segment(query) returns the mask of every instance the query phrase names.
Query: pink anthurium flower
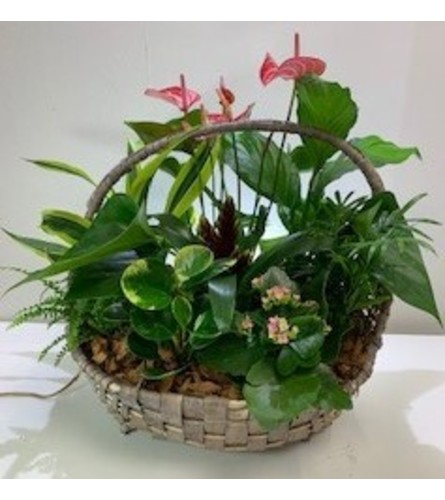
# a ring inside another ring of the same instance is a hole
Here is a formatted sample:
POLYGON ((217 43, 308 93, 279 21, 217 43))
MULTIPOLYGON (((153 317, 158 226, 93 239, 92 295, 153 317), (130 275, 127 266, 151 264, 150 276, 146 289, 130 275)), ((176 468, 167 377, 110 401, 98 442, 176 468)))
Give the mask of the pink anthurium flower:
POLYGON ((264 86, 267 85, 278 77, 288 80, 297 80, 308 74, 322 75, 326 68, 326 63, 320 59, 312 57, 300 56, 299 53, 299 36, 297 33, 295 36, 295 56, 286 60, 281 64, 279 66, 269 53, 267 53, 260 70, 260 78, 264 86))
POLYGON ((183 113, 187 113, 191 106, 198 102, 201 98, 200 94, 193 90, 186 88, 185 78, 182 73, 180 76, 180 86, 175 86, 158 89, 149 88, 145 90, 144 94, 148 96, 161 99, 170 103, 178 107, 183 113))
POLYGON ((225 86, 224 80, 221 76, 219 88, 216 91, 218 95, 222 109, 222 113, 206 113, 204 110, 205 121, 212 123, 223 123, 227 122, 249 120, 254 104, 250 104, 243 112, 236 116, 233 116, 232 105, 235 101, 235 95, 230 89, 225 86))

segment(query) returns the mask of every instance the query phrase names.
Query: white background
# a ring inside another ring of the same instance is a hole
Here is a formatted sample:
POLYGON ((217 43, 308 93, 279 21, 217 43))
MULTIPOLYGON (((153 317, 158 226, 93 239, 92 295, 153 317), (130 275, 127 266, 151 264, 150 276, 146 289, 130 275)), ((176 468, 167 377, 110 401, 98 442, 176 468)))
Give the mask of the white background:
MULTIPOLYGON (((214 91, 221 73, 236 92, 240 109, 254 100, 256 117, 284 117, 290 87, 284 81, 263 89, 257 77, 258 69, 266 51, 271 51, 279 60, 291 56, 293 32, 298 31, 302 37, 302 53, 322 57, 328 64, 327 78, 350 86, 360 107, 359 123, 354 130, 355 136, 377 133, 402 145, 418 145, 425 160, 382 170, 387 187, 397 192, 401 203, 420 192, 428 192, 430 196, 417 207, 416 214, 442 220, 445 154, 443 136, 445 73, 442 57, 445 40, 445 25, 441 23, 311 23, 307 22, 245 23, 143 23, 0 23, 0 225, 22 234, 37 235, 38 215, 43 208, 63 208, 82 211, 90 189, 81 181, 47 173, 23 162, 20 158, 44 158, 63 159, 85 167, 98 179, 124 155, 127 132, 122 124, 124 120, 161 120, 175 115, 168 105, 145 98, 142 93, 147 86, 159 87, 176 84, 181 71, 187 75, 190 86, 200 90, 210 109, 218 104, 214 91)), ((388 330, 395 332, 438 332, 441 328, 425 315, 407 306, 396 304, 388 330)), ((443 255, 445 239, 442 227, 432 231, 440 258, 426 256, 441 311, 445 294, 443 255)), ((43 263, 0 234, 0 264, 35 268, 43 263)), ((0 317, 9 318, 15 309, 36 299, 36 287, 28 286, 8 295, 0 304, 0 317)), ((1 274, 1 289, 14 281, 14 276, 1 274)), ((363 188, 360 179, 352 177, 345 186, 363 188)))

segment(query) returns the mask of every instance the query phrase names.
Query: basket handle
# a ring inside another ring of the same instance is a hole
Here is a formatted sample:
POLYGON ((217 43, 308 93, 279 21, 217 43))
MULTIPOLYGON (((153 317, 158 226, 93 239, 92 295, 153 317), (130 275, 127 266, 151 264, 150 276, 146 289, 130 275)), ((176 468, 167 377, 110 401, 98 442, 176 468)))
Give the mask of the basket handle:
POLYGON ((320 130, 288 121, 268 120, 253 120, 255 121, 233 122, 203 126, 188 132, 181 132, 163 138, 151 143, 120 161, 99 183, 89 199, 87 205, 86 217, 91 219, 99 209, 108 192, 118 181, 138 163, 146 159, 168 145, 172 140, 176 140, 181 138, 188 139, 207 137, 224 133, 248 130, 268 132, 280 132, 288 134, 297 134, 301 136, 317 139, 328 143, 344 153, 361 170, 374 194, 384 191, 383 181, 373 164, 357 149, 346 141, 320 130))

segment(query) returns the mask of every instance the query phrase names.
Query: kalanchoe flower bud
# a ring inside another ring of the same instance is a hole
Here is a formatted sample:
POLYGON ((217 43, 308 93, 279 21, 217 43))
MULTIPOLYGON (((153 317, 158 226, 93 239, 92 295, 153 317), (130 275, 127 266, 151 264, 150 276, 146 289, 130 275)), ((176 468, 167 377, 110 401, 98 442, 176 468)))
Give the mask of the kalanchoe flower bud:
POLYGON ((254 324, 252 320, 249 315, 246 314, 242 320, 240 324, 240 326, 242 333, 246 333, 249 334, 251 333, 254 326, 254 324))
POLYGON ((266 290, 266 294, 261 299, 264 310, 269 310, 275 306, 287 306, 285 305, 295 306, 300 303, 300 296, 292 293, 291 289, 285 286, 280 286, 276 285, 266 290))
POLYGON ((273 342, 277 344, 284 345, 295 339, 297 335, 299 330, 297 326, 290 326, 287 319, 283 317, 276 316, 268 318, 267 331, 268 329, 268 338, 273 342))

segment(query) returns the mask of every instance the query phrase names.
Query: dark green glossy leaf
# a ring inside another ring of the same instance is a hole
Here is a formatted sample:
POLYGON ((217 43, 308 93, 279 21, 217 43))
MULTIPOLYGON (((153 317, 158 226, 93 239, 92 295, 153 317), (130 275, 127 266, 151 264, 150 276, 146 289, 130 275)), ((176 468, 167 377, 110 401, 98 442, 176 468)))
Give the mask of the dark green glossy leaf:
POLYGON ((164 238, 165 238, 171 247, 179 249, 187 245, 199 243, 199 239, 194 236, 191 231, 190 226, 177 217, 171 214, 166 213, 162 214, 151 216, 158 221, 158 225, 152 230, 164 238))
POLYGON ((172 294, 174 282, 172 269, 163 263, 153 259, 139 259, 130 265, 124 272, 121 279, 121 283, 122 289, 126 297, 131 303, 144 310, 159 310, 168 307, 172 299, 172 294))
POLYGON ((137 248, 149 242, 153 237, 146 221, 145 210, 142 206, 139 210, 132 200, 125 195, 120 194, 111 196, 94 220, 91 226, 77 243, 52 265, 32 273, 24 280, 15 286, 56 275, 68 271, 102 260, 111 255, 124 251, 137 248))
MULTIPOLYGON (((298 120, 300 124, 318 129, 340 138, 346 138, 350 130, 356 122, 358 111, 357 107, 353 100, 349 89, 342 87, 337 83, 325 81, 312 75, 299 80, 297 88, 298 96, 298 106, 297 110, 298 120)), ((303 137, 305 152, 305 162, 311 164, 314 169, 320 168, 330 156, 336 152, 336 148, 327 143, 313 138, 303 137)))
POLYGON ((198 349, 205 347, 213 342, 221 333, 218 328, 213 318, 212 312, 208 310, 203 313, 199 315, 195 322, 193 330, 190 335, 190 343, 193 348, 198 349))
POLYGON ((42 216, 41 229, 48 234, 56 236, 71 245, 77 242, 91 225, 90 221, 76 214, 67 211, 51 209, 43 211, 42 216))
POLYGON ((63 173, 81 178, 94 185, 97 185, 94 181, 84 169, 60 161, 52 160, 42 160, 26 160, 35 165, 45 169, 57 172, 63 173))
POLYGON ((236 300, 237 284, 237 279, 236 275, 230 275, 226 276, 220 276, 212 279, 208 284, 209 290, 209 297, 214 320, 221 332, 225 332, 231 329, 236 300))
POLYGON ((231 140, 227 138, 224 142, 224 162, 235 172, 239 172, 241 179, 251 188, 265 197, 285 206, 292 206, 300 199, 300 179, 298 171, 287 152, 281 151, 276 144, 257 132, 245 131, 236 134, 236 154, 231 140), (262 169, 259 167, 263 164, 262 169))
POLYGON ((157 344, 153 342, 147 340, 143 338, 135 332, 131 332, 127 338, 127 344, 129 349, 133 354, 139 358, 144 359, 152 360, 158 358, 157 348, 157 344))
POLYGON ((129 265, 138 258, 134 251, 127 251, 112 256, 95 263, 76 269, 70 273, 68 290, 66 298, 70 300, 75 299, 98 298, 121 296, 122 292, 120 282, 122 274, 129 265))
POLYGON ((250 285, 252 279, 266 272, 270 267, 279 265, 283 260, 312 251, 321 252, 319 251, 327 250, 332 246, 333 240, 331 236, 326 234, 312 234, 309 232, 299 232, 283 238, 260 255, 249 267, 242 279, 241 288, 244 288, 250 285))
POLYGON ((316 334, 323 334, 325 329, 325 324, 322 318, 316 315, 307 315, 303 316, 298 316, 291 319, 291 324, 298 327, 298 334, 296 342, 303 341, 307 337, 312 337, 316 334))
POLYGON ((284 346, 280 351, 276 360, 275 368, 279 375, 286 377, 294 373, 296 369, 300 366, 300 358, 298 354, 294 350, 288 346, 284 346))
POLYGON ((193 313, 192 307, 188 299, 182 296, 178 296, 172 301, 171 307, 172 313, 177 322, 180 326, 183 331, 190 323, 192 319, 193 313))
POLYGON ((145 339, 155 342, 162 342, 171 340, 177 332, 177 326, 170 314, 166 311, 147 311, 137 308, 131 310, 130 318, 132 327, 136 333, 145 339))
POLYGON ((213 254, 208 248, 201 245, 188 245, 179 250, 176 256, 174 267, 175 267, 175 271, 179 278, 184 281, 205 272, 212 264, 214 259, 213 254))
POLYGON ((263 355, 263 349, 257 344, 252 345, 247 343, 247 339, 233 335, 226 335, 218 340, 196 354, 199 363, 214 370, 235 376, 245 376, 253 364, 257 362, 263 355))

